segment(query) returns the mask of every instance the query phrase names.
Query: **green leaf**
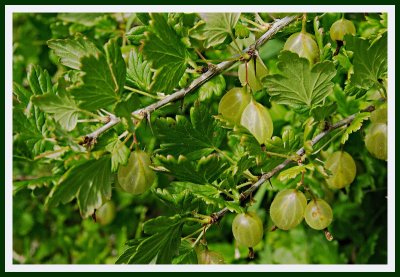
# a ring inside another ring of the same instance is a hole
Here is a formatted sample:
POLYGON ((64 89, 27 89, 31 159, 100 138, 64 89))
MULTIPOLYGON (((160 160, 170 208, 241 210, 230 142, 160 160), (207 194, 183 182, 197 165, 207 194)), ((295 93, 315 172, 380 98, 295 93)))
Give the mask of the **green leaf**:
POLYGON ((179 248, 179 255, 175 258, 174 259, 172 263, 175 264, 198 264, 197 255, 194 247, 192 247, 192 244, 186 240, 183 240, 179 248))
MULTIPOLYGON (((184 221, 178 214, 172 217, 161 216, 147 221, 144 225, 144 233, 152 235, 141 240, 128 262, 130 264, 147 264, 151 263, 162 264, 168 264, 172 262, 173 257, 177 254, 181 241, 181 234, 184 221)), ((133 246, 130 250, 133 252, 133 246)))
POLYGON ((114 138, 116 139, 112 141, 104 148, 111 153, 111 168, 112 172, 116 172, 118 169, 119 165, 125 165, 127 164, 130 153, 130 151, 128 147, 117 138, 114 138))
POLYGON ((37 106, 42 110, 47 113, 53 114, 54 119, 66 130, 69 131, 73 130, 76 126, 79 114, 81 110, 76 103, 67 93, 62 91, 57 94, 53 93, 48 93, 41 95, 32 97, 32 103, 37 106))
POLYGON ((289 179, 293 179, 297 177, 300 174, 307 172, 307 170, 313 171, 314 169, 314 165, 312 164, 308 164, 306 165, 302 165, 294 166, 281 172, 278 176, 278 178, 281 182, 282 181, 289 179))
POLYGON ((32 94, 31 92, 26 89, 21 85, 15 82, 13 84, 13 93, 17 98, 20 103, 25 107, 29 104, 30 98, 32 94))
POLYGON ((278 67, 281 72, 282 73, 266 76, 264 80, 264 83, 267 88, 268 92, 271 96, 271 101, 275 101, 276 103, 288 105, 298 109, 310 109, 324 100, 332 91, 334 85, 332 81, 336 74, 336 71, 333 63, 329 61, 318 63, 311 67, 308 60, 300 57, 296 54, 288 51, 283 51, 279 58, 278 67))
POLYGON ((294 130, 290 128, 285 130, 282 135, 282 138, 275 136, 268 140, 267 139, 266 147, 266 151, 282 154, 289 155, 294 154, 300 147, 302 143, 301 135, 299 134, 295 134, 294 130))
POLYGON ((115 263, 116 264, 128 264, 129 260, 135 253, 137 249, 137 248, 142 241, 141 239, 135 239, 137 240, 133 240, 126 242, 126 246, 122 253, 118 258, 115 263))
POLYGON ((50 184, 52 182, 57 180, 61 176, 56 176, 50 175, 52 176, 45 176, 32 179, 17 181, 13 181, 13 195, 14 195, 23 189, 26 188, 32 189, 37 187, 46 186, 50 184))
POLYGON ((176 213, 184 213, 189 210, 195 210, 199 208, 200 200, 192 195, 190 191, 184 190, 178 190, 175 186, 170 186, 165 189, 158 188, 152 192, 166 205, 176 213))
POLYGON ((337 103, 335 102, 333 102, 327 105, 315 106, 310 112, 313 117, 318 121, 322 121, 332 115, 337 109, 337 103))
POLYGON ((52 92, 53 91, 52 86, 51 78, 47 71, 48 70, 43 70, 40 66, 36 65, 31 65, 28 70, 28 80, 31 90, 34 95, 39 95, 52 92))
POLYGON ((224 77, 221 75, 219 75, 214 77, 210 80, 204 84, 198 89, 199 97, 199 101, 203 101, 212 99, 222 95, 223 92, 225 91, 226 85, 224 77))
POLYGON ((121 38, 113 38, 108 41, 104 46, 106 57, 107 63, 112 77, 114 89, 115 93, 119 94, 123 92, 126 78, 126 65, 122 55, 120 46, 121 42, 121 38))
POLYGON ((81 63, 81 59, 86 56, 96 56, 101 55, 99 50, 94 43, 82 35, 78 35, 73 39, 63 39, 49 40, 48 45, 60 59, 61 63, 66 66, 77 70, 81 69, 82 65, 81 63))
POLYGON ((351 77, 351 81, 354 85, 365 89, 369 89, 380 83, 379 80, 387 76, 387 35, 385 34, 377 41, 374 44, 370 45, 369 41, 352 36, 346 36, 346 49, 354 52, 353 57, 353 61, 354 73, 351 77))
POLYGON ((77 198, 82 217, 87 217, 93 214, 95 210, 100 208, 104 202, 104 199, 109 200, 111 197, 111 185, 113 181, 113 176, 111 173, 111 162, 109 157, 105 156, 97 160, 89 160, 75 166, 67 171, 62 177, 57 185, 53 189, 46 203, 48 207, 52 207, 58 205, 60 202, 64 204, 71 201, 75 198, 77 198))
POLYGON ((79 35, 75 40, 68 39, 62 40, 53 40, 48 42, 49 45, 61 59, 61 62, 65 65, 83 72, 78 81, 72 86, 68 88, 76 100, 80 101, 79 106, 83 109, 93 111, 116 103, 120 98, 120 94, 123 90, 126 77, 126 67, 120 49, 118 39, 112 39, 104 45, 105 55, 97 49, 95 45, 87 39, 79 35))
POLYGON ((141 41, 145 38, 145 32, 149 30, 149 27, 147 26, 135 26, 129 30, 126 34, 126 38, 134 45, 140 45, 141 41))
POLYGON ((157 157, 160 162, 169 172, 171 174, 181 181, 186 181, 198 184, 209 184, 216 180, 219 176, 229 165, 225 162, 216 154, 211 154, 211 155, 202 157, 199 161, 190 161, 185 156, 181 156, 177 159, 170 155, 166 157, 159 155, 157 157))
POLYGON ((48 149, 52 149, 53 143, 47 139, 50 132, 48 127, 49 127, 44 114, 38 107, 33 106, 32 108, 27 111, 26 110, 14 108, 13 111, 13 122, 14 142, 20 142, 28 148, 32 152, 33 157, 43 152, 48 149))
POLYGON ((72 88, 71 92, 75 98, 75 99, 80 101, 80 108, 92 111, 109 106, 116 103, 120 99, 119 93, 120 85, 116 84, 108 64, 103 54, 97 57, 93 56, 89 56, 82 58, 81 62, 82 64, 82 69, 85 73, 82 77, 80 82, 72 88))
POLYGON ((132 86, 138 89, 148 92, 150 91, 150 87, 152 75, 150 63, 148 61, 144 60, 142 54, 135 49, 131 50, 128 61, 127 73, 126 80, 127 84, 132 86))
POLYGON ((240 13, 209 13, 205 14, 202 14, 202 18, 206 23, 204 27, 204 36, 206 37, 205 46, 207 48, 222 44, 227 38, 227 36, 233 36, 233 30, 240 17, 240 13))
POLYGON ((359 130, 362 126, 364 121, 370 118, 370 113, 368 112, 364 112, 362 113, 357 114, 351 123, 346 129, 342 136, 341 140, 341 144, 345 144, 345 143, 348 139, 350 134, 359 130))
POLYGON ((171 184, 178 190, 186 190, 195 196, 201 199, 205 204, 210 205, 214 205, 219 208, 228 208, 231 212, 235 212, 239 213, 243 212, 244 209, 240 206, 239 199, 235 199, 235 201, 227 201, 221 197, 221 191, 215 187, 211 185, 200 185, 188 182, 175 182, 171 184))
POLYGON ((160 147, 160 153, 165 154, 169 154, 178 157, 181 155, 185 156, 188 160, 198 159, 215 151, 215 149, 219 147, 225 137, 226 131, 222 129, 220 123, 215 120, 210 113, 207 107, 196 102, 190 111, 190 122, 183 116, 177 115, 175 121, 171 118, 160 118, 155 123, 158 136, 161 142, 160 147))
POLYGON ((116 104, 114 111, 116 116, 123 118, 123 122, 128 126, 129 131, 134 132, 135 128, 135 125, 132 120, 132 115, 131 113, 138 108, 139 108, 140 104, 140 100, 136 94, 135 93, 131 93, 126 97, 122 100, 116 104))
POLYGON ((153 67, 158 68, 153 78, 153 82, 151 86, 151 91, 158 92, 171 93, 173 89, 177 86, 186 69, 186 65, 188 56, 187 50, 174 30, 168 25, 166 16, 163 14, 156 13, 158 14, 151 14, 151 32, 149 32, 144 43, 143 52, 147 59, 152 62, 153 67))
POLYGON ((99 18, 104 16, 104 14, 102 13, 62 13, 57 15, 57 17, 63 21, 73 23, 78 23, 83 25, 89 27, 95 26, 97 23, 99 18))

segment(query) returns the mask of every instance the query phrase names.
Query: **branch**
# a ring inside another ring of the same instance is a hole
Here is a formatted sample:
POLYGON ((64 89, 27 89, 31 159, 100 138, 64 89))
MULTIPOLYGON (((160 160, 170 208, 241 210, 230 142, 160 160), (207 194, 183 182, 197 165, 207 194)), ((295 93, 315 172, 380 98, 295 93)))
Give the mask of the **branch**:
MULTIPOLYGON (((258 181, 253 184, 245 191, 240 195, 239 201, 242 202, 245 200, 263 184, 283 169, 290 163, 293 162, 293 159, 287 159, 278 165, 270 171, 262 175, 261 176, 258 181)), ((313 146, 317 143, 327 135, 334 130, 339 128, 350 124, 354 119, 358 113, 356 113, 332 125, 326 130, 323 131, 314 137, 311 142, 311 146, 313 146)), ((217 222, 229 211, 228 208, 224 208, 219 211, 215 213, 211 216, 212 220, 209 224, 213 224, 217 222)), ((303 146, 295 153, 300 157, 305 155, 305 150, 303 146)), ((374 106, 370 106, 360 111, 361 112, 372 112, 375 108, 374 106)))
MULTIPOLYGON (((132 116, 137 117, 143 117, 149 114, 155 110, 184 97, 185 95, 194 91, 215 76, 234 65, 239 59, 241 55, 235 55, 231 61, 225 61, 213 66, 209 68, 209 70, 197 78, 187 87, 167 96, 161 100, 150 105, 132 112, 132 116)), ((250 50, 257 49, 271 39, 275 34, 295 20, 298 16, 288 16, 274 22, 268 31, 265 32, 254 44, 243 50, 242 53, 246 53, 250 50)), ((101 134, 120 122, 119 118, 114 116, 107 124, 101 127, 90 134, 84 136, 85 141, 94 142, 101 134)))

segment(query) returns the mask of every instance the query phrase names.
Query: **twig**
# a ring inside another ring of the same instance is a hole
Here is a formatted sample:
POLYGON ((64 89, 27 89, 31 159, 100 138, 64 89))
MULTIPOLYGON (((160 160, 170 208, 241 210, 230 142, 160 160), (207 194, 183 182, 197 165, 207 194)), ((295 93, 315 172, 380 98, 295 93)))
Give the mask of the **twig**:
POLYGON ((91 133, 84 136, 85 144, 90 144, 96 141, 97 138, 103 133, 117 124, 122 120, 114 115, 110 114, 109 115, 109 121, 104 125, 97 129, 91 133))
MULTIPOLYGON (((241 194, 239 199, 241 203, 245 200, 254 192, 265 182, 267 181, 283 169, 290 163, 293 162, 293 159, 287 159, 278 165, 270 171, 262 175, 257 182, 256 182, 249 188, 241 194)), ((334 130, 347 125, 351 123, 357 115, 359 113, 356 113, 338 122, 331 126, 326 130, 323 131, 313 138, 311 142, 311 147, 317 143, 321 140, 327 135, 334 130)), ((216 223, 229 211, 226 207, 211 215, 212 221, 211 219, 210 225, 216 223)), ((305 155, 305 150, 302 146, 296 153, 299 157, 305 155)), ((375 108, 374 106, 370 106, 360 111, 361 112, 372 112, 375 108)))
MULTIPOLYGON (((178 91, 152 104, 138 110, 132 112, 132 116, 135 118, 143 118, 155 110, 184 97, 187 94, 192 92, 215 76, 234 65, 239 59, 241 55, 235 55, 232 60, 222 62, 209 68, 209 70, 194 80, 189 86, 178 91)), ((242 51, 242 53, 246 53, 251 49, 258 48, 264 44, 278 32, 295 20, 298 16, 288 16, 274 22, 269 30, 264 33, 255 43, 242 51)), ((85 140, 88 139, 90 143, 94 142, 100 135, 120 122, 120 118, 110 116, 110 121, 105 125, 90 134, 84 136, 85 140)))

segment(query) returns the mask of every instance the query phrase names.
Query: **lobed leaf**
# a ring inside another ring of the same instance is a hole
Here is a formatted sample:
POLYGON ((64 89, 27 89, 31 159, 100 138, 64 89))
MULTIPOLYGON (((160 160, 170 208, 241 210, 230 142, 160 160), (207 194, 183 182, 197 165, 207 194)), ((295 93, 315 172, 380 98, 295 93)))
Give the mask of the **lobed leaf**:
POLYGON ((113 176, 111 173, 111 161, 109 155, 96 160, 88 160, 69 169, 61 178, 58 184, 54 187, 45 204, 49 207, 58 205, 60 202, 64 204, 71 201, 75 198, 77 198, 81 214, 84 218, 93 214, 95 210, 100 208, 104 202, 102 201, 105 199, 107 200, 111 198, 111 185, 113 181, 113 176))
POLYGON ((334 64, 329 61, 318 63, 311 67, 311 66, 308 60, 300 57, 295 53, 288 51, 283 51, 279 57, 278 67, 281 73, 267 76, 265 77, 264 82, 268 92, 271 96, 271 101, 274 101, 279 104, 284 104, 299 109, 310 109, 322 102, 332 91, 334 85, 332 81, 336 74, 336 70, 334 64))

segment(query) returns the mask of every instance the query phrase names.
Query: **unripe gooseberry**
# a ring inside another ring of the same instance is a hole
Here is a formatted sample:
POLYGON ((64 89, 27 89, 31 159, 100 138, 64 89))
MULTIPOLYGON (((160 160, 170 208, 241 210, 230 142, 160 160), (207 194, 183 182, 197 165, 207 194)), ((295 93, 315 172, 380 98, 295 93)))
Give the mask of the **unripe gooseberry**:
POLYGON ((235 238, 237 242, 241 245, 248 247, 253 247, 258 244, 261 240, 263 236, 263 225, 261 220, 258 215, 253 212, 249 212, 245 213, 237 214, 232 223, 232 231, 235 238))
POLYGON ((305 213, 304 214, 306 223, 312 228, 317 230, 321 230, 326 228, 327 227, 331 224, 333 218, 333 214, 332 210, 330 206, 327 202, 322 199, 316 199, 310 201, 305 209, 305 213))
POLYGON ((270 209, 270 214, 271 218, 274 223, 279 229, 286 230, 292 229, 302 222, 304 217, 304 213, 307 202, 305 195, 300 191, 296 189, 287 189, 279 192, 275 197, 271 204, 270 209))
POLYGON ((107 225, 111 223, 114 219, 115 218, 116 210, 114 202, 110 200, 101 206, 96 212, 96 222, 97 222, 102 225, 107 225))
POLYGON ((251 100, 251 94, 245 90, 247 89, 243 87, 235 87, 228 91, 221 99, 219 103, 218 112, 225 118, 235 124, 240 124, 241 117, 244 110, 251 100))
POLYGON ((208 250, 209 249, 203 249, 205 250, 201 250, 197 251, 197 256, 198 264, 223 264, 225 263, 223 258, 222 255, 217 252, 208 250))
POLYGON ((365 140, 365 144, 367 149, 371 154, 373 156, 378 159, 385 160, 387 160, 387 124, 381 123, 373 123, 369 128, 366 135, 365 140))
POLYGON ((271 117, 267 109, 262 105, 258 103, 254 100, 251 100, 244 110, 242 114, 240 123, 244 127, 255 137, 260 144, 264 144, 273 134, 273 122, 271 117))
POLYGON ((303 57, 309 60, 311 64, 318 62, 320 54, 318 46, 312 35, 306 32, 299 32, 291 35, 286 41, 283 49, 296 53, 301 57, 303 57))
POLYGON ((347 152, 343 151, 337 151, 332 153, 326 161, 324 166, 333 174, 326 180, 330 188, 339 189, 343 188, 349 185, 354 181, 356 174, 356 166, 355 162, 351 156, 347 152))
POLYGON ((143 193, 150 188, 154 181, 156 176, 154 171, 149 167, 151 164, 150 156, 145 152, 140 150, 136 150, 130 154, 130 156, 127 165, 120 167, 117 174, 120 187, 125 191, 134 195, 143 193))
POLYGON ((387 106, 385 103, 378 108, 372 112, 371 111, 371 115, 370 119, 372 123, 382 123, 386 124, 387 122, 387 106))
POLYGON ((245 86, 248 82, 248 84, 253 92, 256 92, 262 89, 263 87, 261 80, 268 74, 268 70, 261 58, 257 55, 255 59, 256 61, 252 58, 247 63, 243 63, 239 65, 238 72, 239 79, 242 85, 243 86, 245 86), (246 66, 247 67, 247 83, 246 81, 246 66))
POLYGON ((332 40, 337 41, 343 41, 345 35, 350 34, 355 35, 356 31, 354 24, 349 20, 342 18, 333 23, 330 29, 330 35, 332 40))

